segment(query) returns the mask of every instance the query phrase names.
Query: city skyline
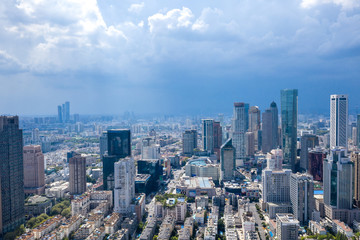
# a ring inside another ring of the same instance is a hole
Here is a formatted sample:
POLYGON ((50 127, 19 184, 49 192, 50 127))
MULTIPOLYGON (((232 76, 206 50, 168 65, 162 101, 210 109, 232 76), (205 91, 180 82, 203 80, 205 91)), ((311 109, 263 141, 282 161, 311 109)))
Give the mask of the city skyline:
POLYGON ((0 54, 0 112, 6 114, 54 114, 54 106, 65 101, 72 102, 72 112, 82 114, 114 114, 128 110, 143 113, 192 114, 200 112, 209 113, 231 111, 231 106, 226 110, 223 106, 229 106, 234 102, 243 102, 255 103, 263 110, 272 101, 279 103, 279 90, 286 88, 299 89, 299 113, 327 113, 329 94, 348 94, 353 109, 359 109, 360 97, 356 91, 360 86, 359 48, 360 44, 357 35, 359 31, 360 5, 356 0, 332 0, 328 1, 298 0, 285 3, 279 0, 270 1, 230 1, 226 2, 190 1, 124 1, 120 3, 113 0, 101 2, 94 1, 65 1, 60 5, 51 1, 35 1, 0 3, 2 32, 0 54))

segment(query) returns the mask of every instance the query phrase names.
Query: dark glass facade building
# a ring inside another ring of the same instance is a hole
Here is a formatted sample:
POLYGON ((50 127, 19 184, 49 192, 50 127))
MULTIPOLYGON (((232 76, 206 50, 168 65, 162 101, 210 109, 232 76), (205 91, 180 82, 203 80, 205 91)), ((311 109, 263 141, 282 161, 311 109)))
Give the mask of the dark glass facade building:
POLYGON ((108 150, 108 154, 103 156, 103 182, 104 190, 113 190, 114 186, 114 163, 118 161, 120 158, 124 158, 130 156, 131 156, 131 134, 130 130, 126 129, 121 129, 117 130, 107 130, 108 150))
POLYGON ((158 189, 160 177, 162 177, 163 173, 163 169, 161 163, 160 165, 160 160, 156 159, 147 159, 145 160, 141 160, 137 161, 137 169, 138 174, 147 174, 151 175, 150 179, 148 180, 150 188, 150 192, 157 191, 158 189))
POLYGON ((9 117, 5 116, 0 116, 0 176, 1 190, 0 197, 1 201, 0 208, 0 236, 5 233, 14 230, 20 225, 24 223, 24 185, 23 178, 24 180, 23 157, 23 146, 22 131, 19 127, 19 120, 17 116, 13 116, 9 117))
POLYGON ((291 169, 294 173, 298 171, 299 165, 297 158, 297 128, 298 106, 298 89, 285 89, 281 91, 281 120, 282 126, 282 144, 284 156, 284 166, 291 169))

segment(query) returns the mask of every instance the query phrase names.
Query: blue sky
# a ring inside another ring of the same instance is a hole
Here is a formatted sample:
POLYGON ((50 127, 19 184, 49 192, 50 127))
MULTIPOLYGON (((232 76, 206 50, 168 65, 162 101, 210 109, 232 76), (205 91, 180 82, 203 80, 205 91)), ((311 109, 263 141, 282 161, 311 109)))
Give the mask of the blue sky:
POLYGON ((57 105, 67 100, 71 101, 72 112, 117 114, 128 110, 136 113, 207 114, 220 112, 231 113, 233 101, 241 101, 260 106, 262 111, 274 100, 279 104, 280 88, 299 88, 299 110, 303 113, 328 113, 329 95, 335 93, 349 94, 350 110, 360 109, 360 0, 229 0, 225 1, 205 0, 142 1, 138 0, 61 0, 21 0, 0 2, 0 114, 55 114, 57 105))

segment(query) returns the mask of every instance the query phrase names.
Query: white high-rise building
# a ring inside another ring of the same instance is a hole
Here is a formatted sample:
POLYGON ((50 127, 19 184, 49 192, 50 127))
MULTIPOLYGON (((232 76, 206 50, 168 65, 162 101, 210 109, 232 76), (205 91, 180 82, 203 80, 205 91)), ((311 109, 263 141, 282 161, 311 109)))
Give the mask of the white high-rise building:
POLYGON ((160 147, 159 145, 155 143, 155 139, 151 137, 146 138, 142 139, 142 143, 141 154, 142 159, 159 159, 160 157, 160 147))
POLYGON ((314 183, 313 179, 311 175, 305 174, 295 173, 297 174, 291 174, 290 187, 290 195, 293 213, 295 217, 300 223, 304 224, 311 219, 311 214, 315 208, 314 187, 314 183))
POLYGON ((262 171, 262 183, 263 191, 262 197, 264 203, 270 202, 277 203, 286 203, 290 202, 290 180, 291 170, 287 169, 282 169, 282 159, 283 157, 282 150, 278 149, 277 150, 273 150, 267 155, 268 167, 262 171))
POLYGON ((273 170, 282 170, 283 154, 282 150, 280 149, 272 149, 267 155, 267 168, 273 170))
POLYGON ((129 157, 124 158, 120 160, 114 164, 114 186, 115 184, 114 191, 114 211, 118 213, 125 214, 130 213, 134 210, 131 207, 131 203, 135 196, 135 166, 133 158, 129 157))
POLYGON ((232 129, 232 143, 236 150, 236 159, 244 159, 246 156, 246 154, 245 135, 248 129, 249 121, 249 104, 245 103, 234 102, 234 107, 233 115, 231 131, 232 129))
POLYGON ((347 148, 347 137, 348 115, 348 95, 331 95, 330 98, 330 147, 342 146, 343 147, 347 148))
POLYGON ((202 133, 203 147, 204 151, 206 151, 210 153, 214 153, 214 120, 212 119, 203 119, 202 122, 202 133))

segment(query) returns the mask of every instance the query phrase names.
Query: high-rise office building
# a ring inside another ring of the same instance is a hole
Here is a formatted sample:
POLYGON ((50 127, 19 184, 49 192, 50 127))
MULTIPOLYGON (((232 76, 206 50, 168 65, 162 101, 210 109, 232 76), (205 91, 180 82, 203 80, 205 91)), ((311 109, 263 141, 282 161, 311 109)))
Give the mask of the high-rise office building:
POLYGON ((274 170, 282 170, 283 158, 283 153, 281 149, 273 149, 266 155, 267 163, 267 169, 274 170))
POLYGON ((272 127, 273 123, 271 122, 273 121, 272 117, 272 113, 270 109, 268 109, 263 112, 262 117, 263 122, 262 123, 262 152, 265 153, 266 153, 274 149, 273 145, 272 127))
POLYGON ((75 156, 69 159, 69 190, 71 195, 80 195, 86 191, 86 158, 81 156, 82 155, 75 155, 75 156))
POLYGON ((125 214, 133 212, 131 205, 135 197, 135 168, 134 159, 130 157, 125 158, 121 159, 117 162, 114 165, 115 182, 114 187, 114 211, 118 213, 125 214))
POLYGON ((0 181, 1 187, 0 198, 1 202, 0 207, 0 235, 12 231, 22 224, 24 223, 24 184, 23 147, 22 131, 19 127, 19 120, 18 116, 0 116, 0 181))
POLYGON ((353 152, 351 155, 351 160, 354 164, 354 197, 355 203, 358 208, 360 207, 360 153, 358 152, 353 152))
POLYGON ((197 148, 197 131, 195 130, 186 130, 183 134, 183 154, 188 155, 193 155, 194 153, 194 149, 197 148))
POLYGON ((333 148, 330 152, 330 156, 324 160, 323 167, 323 176, 324 198, 324 203, 333 207, 337 209, 352 209, 353 189, 353 164, 350 160, 346 155, 346 149, 342 148, 333 148))
POLYGON ((250 132, 254 132, 259 130, 260 128, 260 110, 258 106, 251 106, 249 110, 249 126, 248 131, 250 132))
POLYGON ((265 203, 269 202, 278 203, 286 203, 290 202, 290 180, 291 170, 287 169, 282 169, 282 164, 281 164, 283 157, 283 152, 279 149, 270 151, 272 152, 267 154, 268 167, 262 171, 262 175, 263 195, 262 193, 263 202, 265 203))
POLYGON ((261 149, 263 153, 267 153, 273 149, 275 149, 279 146, 278 141, 278 111, 277 106, 275 102, 272 102, 269 109, 265 110, 262 115, 262 144, 261 149))
POLYGON ((315 181, 318 181, 323 182, 323 161, 326 157, 326 155, 327 155, 325 150, 318 147, 309 151, 308 156, 309 162, 308 173, 312 176, 315 181))
POLYGON ((278 111, 277 104, 273 101, 270 105, 270 110, 272 114, 272 139, 273 137, 272 144, 272 149, 277 149, 275 148, 279 147, 279 133, 278 135, 279 130, 278 115, 278 111))
POLYGON ((108 145, 107 132, 105 131, 101 134, 100 138, 99 142, 100 142, 99 146, 100 150, 100 154, 101 160, 106 153, 107 153, 108 149, 108 145))
POLYGON ((130 130, 126 129, 121 129, 117 130, 107 130, 108 148, 108 154, 103 156, 103 182, 104 190, 112 190, 114 187, 114 163, 118 161, 120 158, 124 158, 130 156, 131 156, 131 135, 130 130))
POLYGON ((57 119, 59 123, 62 123, 63 121, 63 110, 61 105, 59 105, 58 108, 58 115, 57 119))
POLYGON ((159 184, 159 180, 162 178, 163 174, 163 167, 160 163, 160 159, 142 159, 137 161, 137 173, 140 174, 146 174, 150 175, 149 184, 150 188, 149 191, 154 192, 158 190, 159 184))
POLYGON ((214 153, 214 120, 212 119, 203 119, 202 122, 202 134, 203 146, 203 150, 208 152, 209 153, 214 153))
POLYGON ((347 138, 348 116, 348 96, 346 95, 331 95, 330 98, 330 147, 334 147, 341 146, 347 148, 347 138))
POLYGON ((298 105, 298 89, 285 89, 281 91, 281 112, 282 134, 282 145, 284 156, 284 162, 287 166, 289 168, 294 172, 296 172, 298 168, 297 153, 297 127, 298 105))
POLYGON ((65 104, 65 110, 64 108, 65 116, 65 122, 70 122, 70 102, 66 101, 65 104))
POLYGON ((213 137, 214 135, 214 151, 216 154, 219 161, 220 159, 220 149, 222 145, 222 128, 219 121, 214 121, 213 126, 214 132, 213 137))
POLYGON ((151 137, 147 137, 142 139, 141 156, 142 159, 159 159, 160 157, 160 145, 156 144, 155 139, 156 138, 151 137))
POLYGON ((307 171, 309 166, 309 156, 308 158, 309 149, 312 149, 319 145, 319 140, 317 136, 312 134, 306 134, 301 137, 301 144, 300 163, 300 169, 307 171))
POLYGON ((277 214, 276 217, 276 238, 279 240, 298 240, 299 230, 299 221, 291 214, 277 214))
POLYGON ((358 114, 357 117, 357 148, 360 149, 360 114, 358 114))
POLYGON ((24 146, 23 150, 24 178, 24 190, 25 194, 35 194, 40 195, 45 193, 45 175, 44 160, 44 156, 41 150, 41 145, 30 145, 28 146, 24 146))
POLYGON ((220 159, 221 170, 220 175, 221 181, 228 181, 233 180, 235 171, 236 169, 236 151, 232 144, 232 139, 230 138, 221 146, 221 150, 220 159))
POLYGON ((232 143, 236 150, 236 159, 242 159, 242 160, 246 158, 246 156, 245 135, 248 129, 249 123, 249 104, 240 102, 235 102, 234 105, 232 124, 231 131, 232 129, 232 143))
POLYGON ((305 224, 311 219, 313 210, 315 209, 314 186, 314 182, 311 175, 305 174, 295 173, 297 174, 291 174, 290 183, 290 195, 293 213, 295 217, 301 224, 305 224))
POLYGON ((129 156, 131 156, 131 135, 130 130, 126 129, 116 129, 114 130, 109 130, 107 131, 108 143, 108 155, 110 156, 115 155, 119 157, 119 158, 123 158, 129 156))
POLYGON ((253 132, 246 132, 245 137, 246 156, 250 156, 248 157, 254 156, 255 152, 255 141, 256 143, 255 137, 255 133, 253 132))

